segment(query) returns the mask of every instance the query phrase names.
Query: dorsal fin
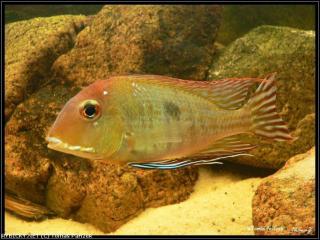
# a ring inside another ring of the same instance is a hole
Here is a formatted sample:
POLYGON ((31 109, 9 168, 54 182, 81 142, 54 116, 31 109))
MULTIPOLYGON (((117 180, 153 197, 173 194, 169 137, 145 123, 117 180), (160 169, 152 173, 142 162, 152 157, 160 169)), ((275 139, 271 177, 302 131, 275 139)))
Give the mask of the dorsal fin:
POLYGON ((193 94, 206 99, 212 102, 223 109, 232 110, 240 108, 244 104, 251 86, 258 82, 258 83, 263 81, 263 79, 257 78, 229 78, 216 81, 203 81, 183 80, 164 76, 154 75, 130 75, 128 76, 118 76, 117 78, 123 79, 126 81, 141 81, 145 84, 152 83, 156 83, 163 86, 168 86, 175 87, 182 90, 187 91, 193 94))
POLYGON ((217 105, 222 108, 230 110, 238 109, 243 106, 248 95, 250 89, 255 83, 264 81, 263 79, 251 78, 240 78, 236 79, 230 78, 212 82, 213 88, 212 86, 212 91, 210 97, 213 101, 217 105))

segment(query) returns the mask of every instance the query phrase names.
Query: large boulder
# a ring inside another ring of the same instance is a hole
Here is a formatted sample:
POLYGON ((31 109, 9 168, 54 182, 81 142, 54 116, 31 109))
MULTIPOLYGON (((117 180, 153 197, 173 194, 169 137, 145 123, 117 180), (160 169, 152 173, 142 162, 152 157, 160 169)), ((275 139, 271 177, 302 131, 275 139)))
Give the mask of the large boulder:
MULTIPOLYGON (((47 149, 45 139, 46 132, 65 103, 83 87, 100 78, 104 78, 117 73, 122 74, 135 72, 144 73, 154 73, 200 79, 204 77, 213 52, 212 48, 220 18, 220 7, 208 6, 106 6, 97 16, 84 20, 88 26, 77 35, 73 36, 67 53, 59 57, 52 66, 53 61, 45 61, 42 66, 47 70, 41 79, 42 88, 40 83, 33 88, 34 93, 17 107, 6 126, 5 163, 6 189, 18 196, 46 206, 63 218, 73 218, 82 222, 90 222, 107 233, 114 230, 147 207, 154 207, 181 201, 187 198, 192 191, 197 175, 197 168, 187 168, 169 171, 139 170, 109 163, 93 162, 47 149), (197 17, 189 19, 190 13, 197 17), (73 41, 76 36, 74 48, 73 41)), ((55 45, 47 45, 49 51, 55 51, 55 45)), ((8 74, 17 70, 6 67, 8 74)), ((23 75, 22 69, 16 73, 23 75)), ((8 50, 14 46, 8 45, 8 50)), ((21 85, 22 90, 27 85, 21 85)))
POLYGON ((5 188, 15 193, 20 197, 25 198, 36 203, 45 204, 46 195, 46 189, 47 183, 53 171, 53 165, 48 155, 45 139, 46 132, 52 122, 67 99, 76 93, 80 89, 74 88, 68 88, 61 86, 54 86, 48 85, 36 93, 31 96, 16 108, 12 116, 6 125, 5 132, 5 152, 6 156, 5 161, 5 188))
POLYGON ((17 4, 10 4, 6 6, 4 14, 5 18, 5 24, 9 23, 19 21, 31 19, 37 17, 47 17, 66 14, 73 15, 87 15, 96 14, 104 5, 93 4, 95 5, 78 5, 72 4, 68 5, 64 4, 50 5, 50 6, 42 4, 38 5, 33 5, 35 4, 30 5, 24 4, 23 5, 17 4))
POLYGON ((75 38, 78 32, 84 28, 86 16, 76 16, 66 15, 47 18, 37 18, 27 21, 17 22, 5 25, 5 79, 6 83, 5 88, 5 117, 7 121, 17 105, 23 101, 29 95, 41 87, 49 78, 50 69, 53 62, 62 54, 68 51, 74 44, 75 38))
POLYGON ((253 215, 253 222, 255 234, 260 235, 314 235, 315 233, 315 177, 315 149, 313 148, 306 153, 295 156, 289 160, 283 168, 276 173, 264 179, 257 189, 252 201, 253 215))
POLYGON ((315 140, 315 119, 314 115, 315 107, 315 31, 305 31, 286 27, 262 26, 255 29, 238 39, 222 50, 218 56, 214 57, 213 63, 209 72, 208 80, 216 80, 231 77, 265 77, 268 73, 277 72, 276 82, 277 86, 277 105, 278 111, 284 120, 288 123, 289 129, 297 139, 291 144, 284 142, 265 143, 256 138, 250 139, 250 141, 257 142, 261 142, 260 146, 252 151, 256 158, 240 158, 238 162, 257 166, 273 168, 279 168, 287 160, 292 156, 306 151, 314 146, 315 140))
POLYGON ((220 30, 217 37, 217 41, 223 44, 228 44, 245 34, 254 28, 259 26, 266 25, 285 26, 307 30, 315 30, 315 5, 289 5, 271 4, 269 5, 227 5, 223 7, 222 21, 220 30))
POLYGON ((81 85, 86 85, 98 79, 103 79, 116 74, 144 73, 166 75, 177 77, 203 80, 205 76, 214 51, 213 45, 220 24, 221 12, 221 6, 178 6, 169 5, 165 6, 155 5, 136 6, 130 5, 122 5, 118 6, 106 6, 92 19, 92 24, 81 32, 77 38, 75 46, 72 50, 58 59, 54 64, 55 78, 64 81, 69 81, 81 85))
MULTIPOLYGON (((122 225, 143 211, 146 207, 158 207, 164 205, 176 203, 186 200, 192 191, 197 177, 197 171, 191 168, 171 171, 147 171, 134 169, 126 167, 121 169, 118 165, 111 165, 100 163, 93 164, 93 170, 90 176, 91 180, 87 187, 86 197, 83 200, 81 206, 72 218, 82 222, 89 222, 105 232, 110 232, 114 231, 122 225)), ((53 189, 52 193, 59 197, 64 195, 57 189, 53 189)))

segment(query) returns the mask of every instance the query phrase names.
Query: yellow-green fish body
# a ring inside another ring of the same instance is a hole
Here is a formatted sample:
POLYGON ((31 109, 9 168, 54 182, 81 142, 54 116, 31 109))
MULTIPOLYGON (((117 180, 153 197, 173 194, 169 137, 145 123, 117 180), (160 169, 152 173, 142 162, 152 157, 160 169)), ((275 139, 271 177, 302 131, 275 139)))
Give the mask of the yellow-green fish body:
POLYGON ((253 78, 235 79, 226 79, 219 81, 209 82, 191 81, 152 75, 132 75, 112 77, 103 81, 98 81, 83 90, 68 102, 59 115, 48 135, 49 147, 57 150, 92 159, 114 160, 121 162, 158 162, 196 157, 231 155, 232 153, 243 152, 249 149, 247 145, 233 141, 224 140, 241 133, 254 133, 279 141, 292 139, 284 123, 275 111, 275 93, 274 76, 266 80, 253 78), (249 88, 256 82, 261 83, 252 98, 246 103, 249 88))
POLYGON ((123 93, 113 97, 115 101, 118 105, 120 115, 121 113, 125 133, 119 152, 113 157, 123 160, 129 159, 132 161, 147 161, 171 159, 184 157, 202 150, 210 146, 218 139, 237 133, 245 132, 250 126, 250 119, 246 111, 241 109, 231 111, 220 108, 211 101, 196 93, 197 89, 191 90, 182 89, 177 83, 167 84, 170 80, 167 82, 155 79, 136 77, 132 77, 128 79, 116 79, 111 91, 123 93))

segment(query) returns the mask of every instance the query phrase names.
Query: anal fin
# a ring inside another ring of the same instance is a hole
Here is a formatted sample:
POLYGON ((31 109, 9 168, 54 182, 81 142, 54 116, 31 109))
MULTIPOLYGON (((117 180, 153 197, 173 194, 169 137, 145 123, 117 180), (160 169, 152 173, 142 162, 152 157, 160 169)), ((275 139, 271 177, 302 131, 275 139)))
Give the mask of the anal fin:
POLYGON ((130 166, 138 168, 147 169, 160 169, 164 170, 175 169, 192 165, 209 164, 222 164, 221 162, 218 162, 214 159, 212 159, 210 163, 209 162, 208 160, 200 160, 196 161, 188 160, 181 161, 181 159, 175 159, 177 160, 172 160, 168 161, 168 160, 160 162, 137 163, 129 163, 130 166))
POLYGON ((239 154, 245 153, 250 150, 256 147, 256 146, 243 140, 243 135, 239 134, 238 135, 234 135, 223 138, 217 141, 207 149, 201 152, 200 152, 187 157, 193 159, 207 159, 219 157, 224 156, 239 154))
POLYGON ((256 147, 248 143, 245 143, 241 140, 239 135, 235 135, 233 136, 224 138, 219 140, 215 143, 208 149, 204 151, 192 155, 177 159, 170 160, 166 160, 154 162, 140 163, 137 162, 129 163, 130 166, 145 169, 160 169, 164 170, 173 169, 194 165, 202 165, 223 164, 218 160, 223 160, 228 158, 232 158, 242 156, 254 156, 246 152, 256 147))

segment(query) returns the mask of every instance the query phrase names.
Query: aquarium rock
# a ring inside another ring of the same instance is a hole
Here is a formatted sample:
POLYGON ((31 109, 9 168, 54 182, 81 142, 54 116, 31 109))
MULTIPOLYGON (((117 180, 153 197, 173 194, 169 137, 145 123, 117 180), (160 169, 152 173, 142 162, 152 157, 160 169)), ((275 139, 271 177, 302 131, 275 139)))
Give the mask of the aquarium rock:
POLYGON ((253 199, 252 208, 253 206, 253 224, 256 235, 311 235, 315 234, 315 148, 313 148, 306 153, 297 155, 293 157, 287 162, 283 168, 276 173, 264 179, 257 189, 253 199))
POLYGON ((61 86, 52 86, 48 85, 35 93, 17 107, 6 125, 5 130, 5 188, 10 190, 21 197, 39 204, 45 204, 47 182, 53 172, 53 167, 44 138, 45 138, 46 130, 54 120, 59 110, 64 104, 66 100, 78 91, 78 88, 68 88, 61 86))
POLYGON ((64 15, 45 18, 35 18, 31 20, 12 23, 5 25, 5 79, 6 83, 5 90, 5 119, 8 120, 17 105, 25 99, 32 93, 37 90, 49 79, 50 69, 53 62, 62 54, 67 52, 73 46, 77 32, 84 28, 86 16, 80 16, 64 15))
POLYGON ((271 5, 235 5, 225 5, 223 8, 222 21, 217 38, 218 41, 224 44, 228 44, 245 34, 254 28, 263 25, 287 26, 300 29, 309 30, 315 29, 315 6, 311 5, 271 5))
MULTIPOLYGON (((208 78, 210 80, 216 80, 231 77, 263 77, 268 74, 273 72, 277 72, 276 82, 277 88, 277 104, 280 114, 287 123, 293 136, 298 138, 292 144, 284 143, 269 143, 261 144, 251 152, 256 158, 240 158, 238 162, 245 164, 271 168, 279 168, 291 157, 297 154, 305 152, 313 146, 315 141, 314 135, 315 131, 314 117, 308 114, 313 114, 315 110, 315 32, 296 29, 287 27, 265 26, 261 26, 251 31, 247 34, 233 42, 222 50, 218 56, 214 57, 208 78)), ((258 140, 251 139, 254 143, 258 140)))
POLYGON ((154 207, 176 203, 187 199, 197 178, 197 172, 190 168, 183 169, 172 171, 157 171, 153 170, 149 171, 138 170, 128 167, 122 167, 117 164, 113 164, 101 162, 93 162, 90 172, 81 172, 77 173, 73 170, 67 172, 62 165, 50 179, 48 186, 47 202, 47 206, 62 216, 72 218, 77 221, 90 223, 105 232, 110 232, 114 231, 122 225, 142 212, 145 208, 154 207), (65 192, 71 192, 66 196, 65 192))
POLYGON ((7 5, 5 11, 5 22, 8 23, 35 18, 36 17, 47 17, 59 15, 67 15, 65 14, 74 15, 84 15, 88 16, 88 15, 97 13, 101 9, 103 5, 98 5, 94 4, 90 5, 84 4, 70 4, 66 5, 66 4, 51 5, 35 4, 30 5, 24 4, 26 5, 11 4, 13 5, 7 5))
POLYGON ((165 75, 186 79, 203 80, 205 77, 214 52, 213 46, 220 23, 221 15, 221 7, 213 5, 194 6, 170 5, 163 6, 159 5, 130 6, 126 5, 108 6, 104 7, 92 20, 91 25, 86 28, 78 35, 75 46, 72 50, 58 59, 53 66, 56 80, 66 81, 86 86, 98 79, 105 79, 111 75, 122 74, 142 73, 165 75))

